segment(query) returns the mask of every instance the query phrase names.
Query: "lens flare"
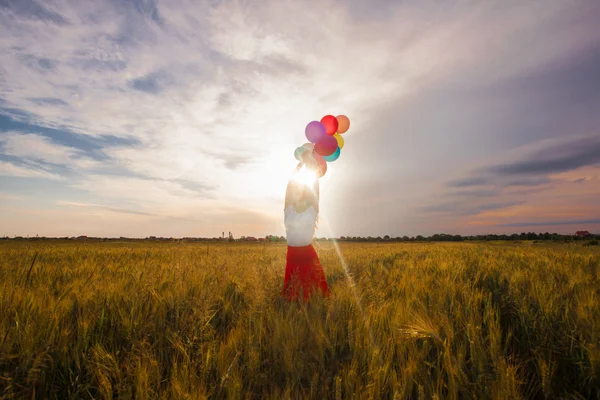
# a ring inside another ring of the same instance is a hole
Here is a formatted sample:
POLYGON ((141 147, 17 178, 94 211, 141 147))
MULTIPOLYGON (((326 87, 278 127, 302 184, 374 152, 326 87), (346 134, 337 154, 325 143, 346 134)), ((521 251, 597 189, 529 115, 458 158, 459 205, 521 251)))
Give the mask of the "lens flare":
POLYGON ((303 166, 302 168, 294 173, 292 177, 292 180, 299 184, 305 185, 311 187, 317 179, 315 172, 303 166))
POLYGON ((335 237, 327 220, 321 216, 321 220, 324 224, 326 229, 329 233, 333 243, 333 247, 335 250, 347 279, 348 285, 355 300, 358 309, 361 315, 369 336, 371 350, 383 366, 383 360, 381 354, 380 347, 376 341, 371 326, 370 321, 365 312, 362 304, 361 297, 359 293, 355 282, 349 270, 341 251, 338 243, 335 239, 335 237))

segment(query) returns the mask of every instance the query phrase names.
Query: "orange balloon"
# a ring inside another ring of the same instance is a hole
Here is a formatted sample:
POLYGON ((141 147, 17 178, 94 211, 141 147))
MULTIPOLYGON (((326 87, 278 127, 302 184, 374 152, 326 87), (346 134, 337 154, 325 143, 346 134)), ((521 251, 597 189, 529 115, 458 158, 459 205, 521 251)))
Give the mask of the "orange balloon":
POLYGON ((348 130, 350 126, 350 122, 348 118, 344 115, 340 115, 335 118, 338 120, 338 128, 337 133, 341 133, 340 134, 344 133, 348 130))

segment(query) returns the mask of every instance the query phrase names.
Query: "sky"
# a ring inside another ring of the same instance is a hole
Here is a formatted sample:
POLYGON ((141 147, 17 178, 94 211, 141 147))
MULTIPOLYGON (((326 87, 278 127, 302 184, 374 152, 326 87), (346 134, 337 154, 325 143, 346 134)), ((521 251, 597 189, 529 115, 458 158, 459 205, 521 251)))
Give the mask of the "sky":
POLYGON ((361 1, 304 0, 240 1, 134 0, 130 1, 0 0, 0 236, 119 236, 214 237, 231 231, 236 236, 284 235, 283 202, 287 181, 295 166, 294 149, 305 142, 305 124, 328 114, 349 116, 351 123, 342 153, 321 180, 321 206, 318 236, 359 236, 503 233, 526 231, 572 233, 580 229, 600 233, 600 21, 599 1, 361 1))

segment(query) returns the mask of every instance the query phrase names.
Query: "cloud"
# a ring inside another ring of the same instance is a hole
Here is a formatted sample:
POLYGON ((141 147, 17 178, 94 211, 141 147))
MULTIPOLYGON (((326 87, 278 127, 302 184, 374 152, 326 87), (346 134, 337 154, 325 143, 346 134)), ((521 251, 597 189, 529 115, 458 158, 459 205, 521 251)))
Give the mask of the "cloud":
POLYGON ((66 25, 68 22, 63 16, 49 8, 45 7, 34 0, 2 0, 0 3, 0 9, 4 9, 7 14, 15 16, 15 17, 33 19, 60 25, 66 25))
POLYGON ((543 185, 552 182, 548 177, 535 177, 533 178, 510 179, 506 181, 500 181, 503 187, 521 187, 523 186, 528 187, 535 187, 543 185))
POLYGON ((37 105, 44 106, 68 106, 68 103, 60 99, 56 98, 28 98, 27 100, 37 105))
POLYGON ((146 212, 132 209, 128 209, 96 204, 84 203, 65 201, 58 201, 57 204, 63 206, 82 208, 86 208, 103 210, 123 214, 129 214, 133 215, 153 217, 158 218, 163 218, 187 221, 198 222, 198 220, 190 218, 185 218, 177 217, 166 215, 161 215, 154 213, 146 212))
POLYGON ((1 150, 4 154, 16 157, 37 160, 57 164, 63 164, 67 160, 75 156, 77 152, 75 149, 53 143, 47 138, 41 135, 33 134, 25 134, 17 132, 9 132, 4 132, 0 140, 1 150))
MULTIPOLYGON (((449 180, 450 166, 470 162, 477 153, 486 164, 449 184, 452 188, 478 187, 472 191, 455 191, 456 198, 482 197, 526 178, 524 173, 502 173, 491 168, 519 162, 503 158, 491 162, 490 154, 501 152, 499 146, 482 144, 501 140, 476 124, 484 106, 501 108, 523 98, 510 91, 498 95, 504 84, 528 78, 587 52, 600 40, 593 5, 581 1, 575 6, 558 1, 543 4, 516 2, 500 9, 489 3, 378 2, 378 6, 334 1, 277 1, 253 3, 234 1, 112 1, 80 2, 0 1, 0 114, 51 131, 41 132, 47 139, 23 136, 13 127, 8 152, 20 160, 62 164, 82 174, 70 187, 95 196, 94 204, 120 200, 144 212, 168 215, 182 206, 187 214, 200 207, 209 210, 231 209, 234 205, 260 214, 265 209, 274 217, 274 205, 282 199, 289 171, 294 168, 293 150, 304 141, 303 126, 326 113, 345 113, 353 119, 344 154, 332 167, 324 182, 341 170, 363 187, 374 179, 390 182, 401 171, 417 171, 411 179, 432 184, 417 187, 421 194, 434 192, 433 185, 449 180), (413 127, 395 123, 394 117, 403 109, 416 116, 413 127), (478 95, 465 102, 473 88, 494 86, 493 95, 478 95), (428 92, 434 101, 415 110, 415 97, 428 92), (35 151, 15 142, 19 139, 29 140, 35 151), (464 125, 479 131, 468 138, 464 125), (446 121, 461 121, 463 125, 446 125, 446 121)), ((513 118, 495 115, 494 124, 509 132, 513 118)), ((534 173, 529 182, 544 179, 544 173, 534 173)), ((378 197, 394 197, 389 188, 378 197)), ((389 210, 382 207, 376 211, 386 216, 389 210)), ((498 199, 497 204, 518 201, 498 199)), ((512 169, 534 168, 525 164, 512 169)), ((422 205, 423 198, 410 200, 422 205)))
POLYGON ((448 181, 448 186, 453 187, 462 187, 479 186, 487 184, 487 180, 481 177, 474 177, 472 178, 464 178, 453 180, 449 182, 448 181))
POLYGON ((145 216, 150 216, 154 217, 157 216, 156 214, 139 211, 119 208, 112 207, 108 206, 93 204, 81 203, 66 201, 60 201, 56 203, 59 205, 72 207, 89 208, 94 208, 119 213, 138 215, 145 216))
POLYGON ((459 191, 450 192, 452 196, 463 197, 493 197, 498 195, 500 193, 496 190, 461 190, 459 191))
POLYGON ((253 154, 241 154, 218 152, 219 151, 214 152, 209 150, 207 151, 202 151, 205 155, 221 162, 222 162, 225 167, 230 170, 234 170, 244 166, 255 161, 253 154))
POLYGON ((58 175, 41 169, 28 167, 21 165, 17 165, 13 163, 5 161, 0 161, 0 176, 6 176, 28 178, 38 178, 54 180, 58 180, 63 179, 58 175))
POLYGON ((479 189, 458 191, 448 190, 438 203, 424 208, 424 212, 444 212, 456 215, 477 215, 486 211, 524 204, 539 192, 544 191, 561 184, 559 180, 551 178, 554 175, 600 164, 600 135, 587 135, 544 140, 518 148, 506 154, 501 154, 496 157, 503 157, 508 161, 500 162, 492 162, 469 172, 471 176, 448 181, 445 186, 450 189, 474 187, 479 189), (480 203, 480 197, 494 196, 500 199, 498 203, 490 204, 488 208, 480 203), (462 201, 447 200, 456 197, 463 197, 467 199, 462 201))
POLYGON ((103 166, 103 163, 96 159, 89 157, 82 151, 78 149, 53 142, 47 137, 42 135, 23 133, 12 131, 4 132, 0 139, 0 152, 6 155, 11 156, 23 161, 35 164, 44 163, 66 166, 70 168, 85 169, 99 168, 103 166))
POLYGON ((525 175, 558 173, 573 170, 581 167, 600 164, 600 135, 574 138, 560 139, 546 146, 531 154, 526 159, 518 160, 513 162, 490 166, 486 168, 486 172, 497 175, 525 175))
POLYGON ((137 177, 96 175, 89 174, 72 185, 104 203, 111 203, 110 207, 121 209, 125 204, 130 209, 135 209, 148 215, 152 214, 193 219, 193 215, 198 213, 198 210, 205 208, 214 210, 217 203, 213 199, 211 188, 172 180, 166 180, 146 179, 137 177))
POLYGON ((546 221, 524 222, 507 224, 503 224, 500 226, 507 227, 511 227, 544 226, 549 226, 572 225, 581 225, 600 224, 600 219, 581 219, 579 220, 556 220, 546 221))
POLYGON ((462 201, 449 201, 451 202, 440 203, 433 205, 419 208, 422 212, 430 214, 447 214, 455 216, 461 216, 476 215, 485 211, 506 209, 523 204, 523 201, 497 202, 490 203, 482 202, 475 204, 462 201))
POLYGON ((136 90, 152 94, 158 94, 163 91, 164 87, 169 84, 169 80, 167 75, 161 72, 153 72, 145 76, 131 80, 130 83, 131 87, 136 90))
POLYGON ((499 188, 505 188, 517 186, 526 186, 531 187, 543 185, 551 182, 550 175, 575 170, 579 168, 600 164, 600 135, 588 135, 545 140, 513 150, 507 154, 500 155, 508 161, 482 166, 468 173, 472 176, 448 181, 447 186, 451 188, 478 186, 489 186, 499 188))
POLYGON ((500 176, 488 175, 483 175, 479 177, 467 178, 452 180, 447 183, 447 186, 451 188, 457 188, 479 186, 486 186, 503 187, 526 186, 530 187, 534 186, 538 186, 551 182, 547 177, 541 177, 513 179, 507 179, 500 176))

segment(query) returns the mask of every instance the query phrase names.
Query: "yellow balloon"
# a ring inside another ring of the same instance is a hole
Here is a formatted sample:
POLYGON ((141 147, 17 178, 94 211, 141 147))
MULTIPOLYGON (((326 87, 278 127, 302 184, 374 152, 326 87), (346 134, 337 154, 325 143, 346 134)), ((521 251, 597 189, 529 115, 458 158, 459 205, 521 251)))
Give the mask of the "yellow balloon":
POLYGON ((337 141, 339 147, 341 150, 344 146, 344 140, 342 136, 338 133, 337 133, 333 135, 334 137, 337 141))

